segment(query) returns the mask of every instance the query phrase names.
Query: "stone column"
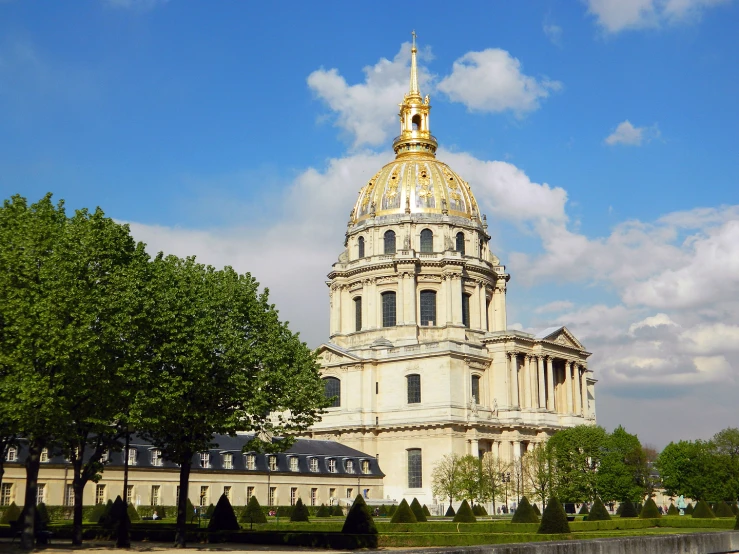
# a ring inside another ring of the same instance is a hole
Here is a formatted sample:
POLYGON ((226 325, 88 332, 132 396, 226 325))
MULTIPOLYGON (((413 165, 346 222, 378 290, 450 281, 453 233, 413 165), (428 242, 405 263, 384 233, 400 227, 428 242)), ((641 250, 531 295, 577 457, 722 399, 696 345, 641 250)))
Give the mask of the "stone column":
POLYGON ((452 309, 452 296, 451 275, 448 274, 443 276, 444 282, 445 301, 446 311, 445 318, 447 324, 451 324, 453 320, 452 309))
POLYGON ((572 371, 574 362, 567 360, 565 363, 565 382, 566 404, 566 409, 564 413, 569 414, 573 413, 573 394, 572 371))
POLYGON ((462 325, 462 282, 461 275, 456 274, 452 276, 451 287, 452 310, 453 316, 453 323, 457 325, 462 325))
POLYGON ((518 362, 516 353, 509 353, 510 361, 510 377, 511 406, 515 408, 520 408, 519 399, 518 374, 518 362))
POLYGON ((532 355, 528 357, 528 366, 530 389, 530 397, 531 401, 530 406, 533 410, 534 409, 538 408, 538 389, 537 366, 536 357, 532 355))
POLYGON ((407 283, 407 287, 406 292, 409 305, 409 312, 406 318, 406 323, 413 324, 417 324, 416 303, 416 286, 415 273, 409 273, 405 275, 405 280, 407 283))
POLYGON ((470 444, 470 454, 478 459, 479 455, 479 440, 477 439, 471 439, 470 444))
POLYGON ((580 367, 579 364, 573 363, 573 372, 574 378, 573 387, 574 385, 573 395, 575 400, 574 413, 578 416, 582 414, 582 401, 581 392, 582 390, 580 377, 581 377, 580 367))
POLYGON ((537 360, 538 364, 538 369, 537 373, 538 379, 538 391, 539 393, 538 398, 539 402, 538 404, 540 409, 546 409, 547 407, 546 395, 545 380, 545 372, 544 359, 542 356, 538 356, 537 360))
POLYGON ((333 292, 334 304, 335 320, 334 333, 341 333, 342 329, 341 323, 342 305, 341 301, 342 293, 342 287, 339 285, 333 285, 333 292))
POLYGON ((519 440, 513 440, 515 441, 511 441, 512 449, 512 461, 518 460, 521 456, 521 441, 519 440))
POLYGON ((397 294, 396 298, 397 302, 396 309, 396 325, 403 325, 405 322, 405 315, 404 292, 403 282, 404 278, 403 273, 398 274, 397 287, 397 294))
POLYGON ((589 416, 588 403, 587 380, 587 372, 586 368, 582 367, 581 382, 582 413, 583 416, 586 420, 589 416))
POLYGON ((547 409, 552 412, 556 410, 555 397, 554 377, 553 358, 550 356, 546 356, 547 387, 547 409))
POLYGON ((367 322, 367 329, 374 329, 379 327, 377 319, 377 313, 378 311, 377 306, 380 302, 380 300, 377 296, 377 291, 374 279, 366 279, 364 287, 365 293, 367 297, 367 308, 366 312, 367 322))
POLYGON ((479 311, 479 329, 486 331, 487 330, 486 297, 486 292, 484 282, 477 281, 476 287, 479 311))

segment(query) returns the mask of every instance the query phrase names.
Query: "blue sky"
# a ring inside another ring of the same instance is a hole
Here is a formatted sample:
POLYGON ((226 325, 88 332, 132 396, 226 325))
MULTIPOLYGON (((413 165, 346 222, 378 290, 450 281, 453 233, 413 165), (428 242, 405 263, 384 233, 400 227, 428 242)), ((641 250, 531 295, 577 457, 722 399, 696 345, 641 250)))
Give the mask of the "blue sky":
POLYGON ((512 275, 508 297, 510 324, 530 330, 556 324, 568 325, 593 353, 590 364, 598 377, 598 420, 609 429, 620 423, 658 447, 673 439, 707 437, 724 427, 739 425, 735 403, 739 362, 739 139, 739 37, 739 2, 728 0, 610 0, 443 3, 268 3, 141 0, 89 0, 61 3, 4 0, 0 6, 0 194, 38 198, 50 190, 72 208, 101 206, 111 217, 131 223, 134 234, 154 251, 163 250, 254 273, 270 289, 281 312, 313 347, 325 340, 329 325, 325 275, 341 251, 346 220, 359 188, 391 156, 390 142, 397 131, 396 110, 407 82, 410 30, 419 33, 422 92, 432 95, 432 129, 443 149, 439 154, 468 181, 488 215, 495 250, 512 275))

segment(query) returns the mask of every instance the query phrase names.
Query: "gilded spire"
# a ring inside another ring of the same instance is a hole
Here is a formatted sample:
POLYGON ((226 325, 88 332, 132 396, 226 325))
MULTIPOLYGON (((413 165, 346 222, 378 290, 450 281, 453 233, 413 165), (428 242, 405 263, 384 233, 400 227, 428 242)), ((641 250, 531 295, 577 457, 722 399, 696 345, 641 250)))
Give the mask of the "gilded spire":
POLYGON ((410 80, 410 86, 409 95, 420 95, 418 85, 416 56, 417 52, 416 41, 416 35, 415 30, 412 33, 411 65, 410 80))

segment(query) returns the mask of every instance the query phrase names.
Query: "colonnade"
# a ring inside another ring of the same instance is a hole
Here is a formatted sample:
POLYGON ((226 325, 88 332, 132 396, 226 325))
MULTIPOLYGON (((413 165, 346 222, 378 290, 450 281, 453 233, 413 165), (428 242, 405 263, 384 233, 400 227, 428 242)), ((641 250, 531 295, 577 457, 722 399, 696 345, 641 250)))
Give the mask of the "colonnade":
POLYGON ((539 409, 564 414, 581 415, 588 418, 587 383, 587 369, 576 360, 556 358, 560 363, 555 364, 555 357, 551 355, 524 354, 517 352, 507 352, 507 366, 509 389, 509 406, 513 409, 539 409), (564 371, 558 371, 562 365, 564 371))

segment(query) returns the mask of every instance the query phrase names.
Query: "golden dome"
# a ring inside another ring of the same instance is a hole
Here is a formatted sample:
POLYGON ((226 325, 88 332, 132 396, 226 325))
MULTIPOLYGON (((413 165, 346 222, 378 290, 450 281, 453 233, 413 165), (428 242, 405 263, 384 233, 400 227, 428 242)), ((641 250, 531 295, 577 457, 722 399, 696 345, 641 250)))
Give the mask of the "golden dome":
POLYGON ((404 97, 400 109, 401 134, 393 142, 396 159, 382 168, 362 189, 353 211, 351 224, 370 218, 398 214, 436 214, 458 216, 479 221, 479 212, 477 203, 468 184, 447 165, 435 158, 437 140, 430 134, 429 121, 430 104, 429 96, 423 97, 418 89, 415 36, 414 31, 411 55, 411 71, 409 91, 404 97))

